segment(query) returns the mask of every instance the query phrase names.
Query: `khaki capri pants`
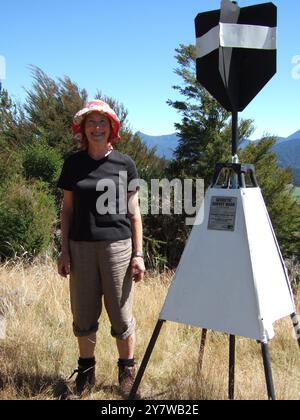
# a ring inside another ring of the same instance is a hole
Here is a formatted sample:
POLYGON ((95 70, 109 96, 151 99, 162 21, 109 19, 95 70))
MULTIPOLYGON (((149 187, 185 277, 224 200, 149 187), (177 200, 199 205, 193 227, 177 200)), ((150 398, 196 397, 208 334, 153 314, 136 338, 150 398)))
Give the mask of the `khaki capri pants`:
POLYGON ((135 320, 132 313, 133 299, 133 282, 130 272, 130 264, 132 252, 132 245, 131 238, 118 241, 97 241, 93 242, 75 241, 70 240, 70 257, 71 261, 70 284, 70 289, 71 307, 73 318, 73 329, 75 337, 82 337, 90 335, 98 331, 98 321, 102 311, 102 297, 104 297, 104 303, 111 325, 111 335, 121 340, 125 340, 135 332, 135 320))

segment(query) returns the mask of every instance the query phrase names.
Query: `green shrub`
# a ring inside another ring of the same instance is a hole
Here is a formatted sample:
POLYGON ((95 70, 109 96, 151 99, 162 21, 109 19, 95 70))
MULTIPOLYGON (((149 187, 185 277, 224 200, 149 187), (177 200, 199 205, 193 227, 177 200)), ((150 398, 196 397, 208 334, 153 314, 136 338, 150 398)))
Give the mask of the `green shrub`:
POLYGON ((23 153, 23 166, 26 179, 38 179, 43 181, 47 183, 51 188, 55 188, 62 165, 63 161, 60 155, 57 151, 46 144, 42 141, 37 141, 25 149, 23 153))
POLYGON ((1 259, 24 255, 28 257, 34 256, 46 250, 49 245, 53 235, 53 229, 56 218, 54 200, 52 196, 48 194, 43 183, 37 182, 29 184, 20 179, 18 182, 14 181, 2 185, 0 189, 0 255, 1 259))
POLYGON ((21 153, 13 150, 9 151, 5 151, 0 153, 0 184, 11 182, 17 178, 23 172, 22 163, 21 153))

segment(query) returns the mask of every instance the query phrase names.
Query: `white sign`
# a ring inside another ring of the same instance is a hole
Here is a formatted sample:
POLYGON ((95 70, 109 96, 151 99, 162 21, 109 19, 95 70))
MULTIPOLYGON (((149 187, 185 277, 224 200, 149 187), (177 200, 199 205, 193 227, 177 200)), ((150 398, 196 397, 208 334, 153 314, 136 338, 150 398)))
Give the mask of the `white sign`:
POLYGON ((237 197, 212 197, 211 202, 210 208, 208 225, 208 229, 213 230, 221 230, 234 231, 237 205, 237 197))

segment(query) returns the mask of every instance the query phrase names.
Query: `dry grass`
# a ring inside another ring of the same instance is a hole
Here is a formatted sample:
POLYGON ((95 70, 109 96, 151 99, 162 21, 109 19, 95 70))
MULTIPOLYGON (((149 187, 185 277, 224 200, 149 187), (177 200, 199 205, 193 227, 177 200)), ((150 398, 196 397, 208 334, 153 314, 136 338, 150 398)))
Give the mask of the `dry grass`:
MULTIPOLYGON (((67 281, 57 276, 55 264, 48 259, 25 266, 22 262, 0 266, 0 313, 5 315, 7 322, 7 333, 5 339, 0 340, 0 399, 59 399, 64 382, 76 366, 78 355, 76 341, 72 332, 67 281)), ((197 374, 197 364, 201 329, 168 322, 163 327, 153 352, 142 382, 143 391, 147 399, 190 400, 227 399, 228 339, 226 335, 214 332, 209 332, 206 346, 202 374, 197 374)), ((300 398, 300 353, 296 342, 293 338, 290 319, 283 319, 276 324, 276 336, 270 345, 270 350, 276 394, 279 399, 291 400, 300 398)), ((136 286, 135 313, 138 322, 136 359, 141 361, 155 326, 169 286, 171 277, 170 272, 163 275, 153 273, 148 275, 144 282, 136 286)), ((236 373, 236 399, 266 399, 266 389, 260 347, 255 341, 237 338, 236 373)), ((96 356, 97 362, 97 382, 94 392, 85 398, 104 400, 119 399, 116 386, 117 382, 117 351, 111 335, 107 317, 104 313, 101 319, 96 356)))

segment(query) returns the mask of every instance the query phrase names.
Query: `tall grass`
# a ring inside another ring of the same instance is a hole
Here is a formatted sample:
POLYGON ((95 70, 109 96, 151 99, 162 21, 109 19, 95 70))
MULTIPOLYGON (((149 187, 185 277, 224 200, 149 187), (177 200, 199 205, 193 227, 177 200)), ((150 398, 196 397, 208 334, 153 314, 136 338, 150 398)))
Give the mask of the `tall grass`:
MULTIPOLYGON (((21 261, 0 266, 0 313, 4 314, 7 322, 5 339, 0 340, 0 399, 53 399, 62 398, 61 390, 66 379, 76 367, 78 355, 76 340, 73 335, 68 290, 68 281, 58 276, 54 262, 47 258, 27 265, 21 261)), ((201 329, 166 321, 161 331, 143 379, 142 386, 144 396, 148 399, 191 400, 227 399, 228 335, 209 331, 205 352, 202 373, 197 373, 201 329)), ((276 394, 279 399, 300 399, 300 354, 297 344, 292 335, 292 326, 289 318, 276 322, 276 336, 270 344, 270 350, 276 394)), ((148 273, 144 282, 140 283, 136 286, 135 301, 135 315, 137 319, 137 346, 136 359, 141 361, 155 326, 171 280, 171 274, 148 273)), ((236 358, 236 399, 266 399, 266 388, 260 346, 253 340, 238 338, 236 358)), ((97 382, 94 391, 84 398, 107 400, 120 398, 117 389, 117 350, 111 334, 107 316, 104 312, 101 317, 96 356, 97 364, 97 382)))

